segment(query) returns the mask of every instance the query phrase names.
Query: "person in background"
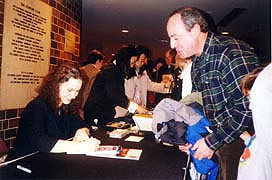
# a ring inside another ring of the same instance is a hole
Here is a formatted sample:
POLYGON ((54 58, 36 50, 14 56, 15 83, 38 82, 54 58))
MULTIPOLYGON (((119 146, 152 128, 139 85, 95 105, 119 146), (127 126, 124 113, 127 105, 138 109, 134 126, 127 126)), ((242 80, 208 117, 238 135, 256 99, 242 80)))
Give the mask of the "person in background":
POLYGON ((155 81, 154 65, 154 62, 151 58, 151 57, 147 59, 147 63, 145 64, 145 68, 149 77, 152 81, 155 81))
POLYGON ((177 53, 175 49, 171 49, 166 51, 165 56, 166 68, 164 69, 164 73, 167 73, 172 74, 174 70, 175 66, 175 58, 177 53))
POLYGON ((159 83, 163 81, 163 75, 166 74, 172 74, 175 68, 175 59, 176 53, 175 49, 169 49, 171 50, 167 50, 165 54, 165 58, 158 58, 154 60, 154 64, 153 67, 151 80, 159 83))
POLYGON ((138 45, 136 47, 137 51, 138 49, 139 55, 137 59, 135 59, 135 62, 131 62, 130 67, 134 69, 135 73, 128 79, 125 79, 125 84, 124 82, 126 96, 130 99, 134 100, 137 104, 142 106, 146 108, 147 102, 147 91, 162 93, 168 93, 171 83, 158 83, 151 81, 147 73, 145 64, 146 64, 149 58, 151 58, 151 50, 143 46, 138 45))
POLYGON ((191 58, 182 59, 177 55, 175 58, 176 62, 175 69, 173 73, 174 83, 173 90, 172 88, 171 98, 178 101, 180 100, 192 92, 191 72, 191 68, 192 64, 191 58))
MULTIPOLYGON (((162 81, 162 77, 159 77, 159 71, 160 67, 162 67, 164 62, 165 62, 163 58, 158 58, 153 61, 152 60, 152 65, 149 60, 148 63, 150 65, 146 66, 149 68, 147 72, 148 72, 149 77, 151 80, 151 81, 160 83, 162 81)), ((156 94, 157 93, 148 91, 147 99, 147 106, 149 109, 153 109, 156 105, 159 102, 156 102, 156 94)))
POLYGON ((191 73, 193 86, 193 91, 201 92, 202 94, 204 111, 205 115, 211 122, 210 128, 212 131, 201 139, 196 142, 193 147, 189 144, 179 146, 180 150, 187 151, 190 149, 195 150, 194 157, 200 160, 204 158, 212 158, 215 151, 219 157, 219 167, 220 165, 219 179, 229 180, 233 180, 237 178, 238 163, 244 147, 243 141, 239 137, 241 133, 247 130, 252 121, 251 111, 248 108, 248 101, 242 95, 239 85, 242 77, 258 66, 258 59, 253 50, 250 46, 243 42, 230 37, 215 34, 209 30, 209 26, 207 21, 201 10, 189 7, 182 7, 172 12, 169 17, 167 23, 167 30, 170 41, 171 48, 175 48, 178 55, 182 58, 192 58, 192 69, 191 73))
POLYGON ((244 152, 245 157, 243 157, 243 161, 239 163, 238 176, 237 180, 253 180, 258 179, 267 180, 271 179, 272 173, 272 155, 271 151, 272 145, 271 141, 272 129, 272 120, 271 122, 272 112, 270 107, 272 96, 272 65, 271 63, 263 69, 263 67, 257 68, 242 79, 241 85, 241 89, 244 95, 249 98, 250 104, 250 108, 252 109, 254 129, 255 129, 255 136, 250 137, 249 135, 245 136, 244 137, 247 146, 244 152))
POLYGON ((162 80, 162 77, 160 73, 160 71, 161 67, 166 66, 165 64, 165 60, 162 58, 158 58, 154 60, 154 63, 152 71, 151 77, 150 77, 152 81, 159 82, 163 81, 162 80))
POLYGON ((62 152, 74 151, 75 152, 82 152, 95 151, 101 142, 94 138, 90 138, 90 134, 88 126, 84 122, 78 115, 79 105, 77 97, 82 84, 82 78, 78 67, 72 63, 63 63, 47 74, 38 90, 38 95, 34 100, 30 101, 22 113, 19 125, 17 136, 14 143, 14 147, 10 152, 9 156, 16 157, 32 153, 36 151, 57 153, 62 152), (71 138, 74 140, 67 140, 71 138))
MULTIPOLYGON (((240 86, 242 94, 250 100, 250 92, 253 85, 255 81, 255 80, 260 72, 262 71, 265 66, 261 66, 256 68, 248 74, 243 77, 241 81, 240 86)), ((254 128, 252 123, 251 129, 248 130, 250 131, 244 131, 240 136, 241 139, 244 140, 245 145, 247 146, 249 142, 251 137, 255 136, 254 133, 254 128)), ((240 159, 245 157, 244 156, 244 155, 246 156, 245 152, 246 148, 240 159)), ((249 109, 251 109, 250 104, 249 105, 249 109)))
POLYGON ((162 66, 158 67, 158 82, 165 81, 165 77, 167 78, 168 74, 169 76, 173 76, 172 75, 174 71, 175 66, 175 62, 176 50, 174 49, 169 49, 171 50, 167 50, 165 54, 165 58, 163 63, 162 66))
POLYGON ((146 109, 133 101, 128 99, 125 93, 124 83, 125 79, 131 78, 135 72, 130 66, 130 63, 136 61, 138 57, 139 53, 135 47, 127 46, 123 46, 115 55, 114 59, 115 63, 110 66, 104 68, 98 73, 96 78, 94 82, 89 96, 84 107, 85 121, 90 125, 98 126, 103 127, 108 123, 114 121, 115 113, 116 115, 115 107, 119 106, 127 110, 132 113, 136 111, 140 113, 146 112, 146 109))
MULTIPOLYGON (((165 54, 165 59, 158 59, 158 61, 154 63, 156 63, 156 64, 155 68, 157 72, 156 73, 156 82, 163 82, 165 83, 169 81, 173 81, 173 75, 175 66, 175 62, 176 50, 174 49, 169 49, 171 50, 167 50, 165 54), (160 61, 161 60, 163 61, 160 61)), ((158 104, 162 99, 167 97, 171 97, 171 92, 167 93, 169 94, 156 93, 155 96, 155 104, 158 104)))
POLYGON ((104 55, 99 51, 97 50, 92 50, 89 54, 88 56, 88 60, 81 65, 83 66, 79 69, 83 72, 82 73, 86 80, 85 81, 82 88, 83 90, 80 97, 81 105, 80 115, 83 120, 85 118, 83 109, 85 105, 86 101, 88 97, 92 86, 97 74, 98 74, 103 66, 104 59, 104 55))
POLYGON ((152 53, 150 49, 144 46, 140 45, 137 45, 135 46, 139 52, 140 53, 144 55, 141 55, 147 57, 142 59, 142 61, 144 61, 144 63, 141 68, 141 71, 145 71, 144 70, 148 73, 147 74, 152 81, 155 81, 151 78, 153 78, 153 74, 152 73, 154 66, 154 64, 151 58, 152 58, 152 53))

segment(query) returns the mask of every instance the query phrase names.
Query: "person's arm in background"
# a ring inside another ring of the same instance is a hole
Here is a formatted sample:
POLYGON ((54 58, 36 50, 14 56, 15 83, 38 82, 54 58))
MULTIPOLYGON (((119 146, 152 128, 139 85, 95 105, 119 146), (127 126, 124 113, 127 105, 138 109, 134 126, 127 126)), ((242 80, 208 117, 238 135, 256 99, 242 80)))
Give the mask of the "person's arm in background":
POLYGON ((124 82, 124 80, 120 74, 117 73, 119 72, 115 72, 111 74, 106 75, 108 80, 106 86, 108 96, 111 101, 112 102, 113 102, 115 106, 119 106, 129 110, 129 111, 133 113, 136 111, 140 113, 143 113, 147 111, 144 107, 138 105, 133 101, 128 99, 128 98, 125 93, 124 82))
POLYGON ((151 80, 147 74, 146 75, 146 71, 144 71, 142 77, 143 75, 145 79, 146 77, 147 86, 147 90, 152 92, 163 93, 169 93, 169 89, 171 85, 171 81, 170 81, 167 83, 159 83, 151 81, 151 80))

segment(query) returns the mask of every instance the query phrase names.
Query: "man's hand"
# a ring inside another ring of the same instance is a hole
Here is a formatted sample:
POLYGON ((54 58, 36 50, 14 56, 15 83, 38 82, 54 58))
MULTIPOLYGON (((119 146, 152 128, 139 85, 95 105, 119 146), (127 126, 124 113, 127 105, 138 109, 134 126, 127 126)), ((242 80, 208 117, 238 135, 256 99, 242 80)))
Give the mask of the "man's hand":
POLYGON ((199 160, 203 160, 201 159, 206 158, 211 159, 214 153, 214 151, 209 148, 208 147, 205 142, 204 138, 203 138, 199 140, 193 145, 192 150, 195 150, 194 157, 199 160))
POLYGON ((186 152, 188 155, 190 153, 189 150, 192 146, 192 144, 187 143, 184 145, 180 145, 178 146, 179 148, 182 152, 186 152))
POLYGON ((159 70, 163 65, 163 64, 159 62, 158 64, 157 62, 156 69, 157 70, 159 70))

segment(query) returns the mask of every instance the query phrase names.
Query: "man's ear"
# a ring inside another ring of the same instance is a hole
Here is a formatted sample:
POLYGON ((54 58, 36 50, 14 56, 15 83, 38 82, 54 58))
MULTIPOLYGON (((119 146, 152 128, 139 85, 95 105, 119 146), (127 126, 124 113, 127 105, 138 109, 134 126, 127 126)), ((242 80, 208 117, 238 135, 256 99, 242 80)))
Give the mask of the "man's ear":
POLYGON ((200 35, 201 31, 201 29, 199 25, 197 24, 195 24, 191 30, 192 35, 196 38, 197 37, 200 35))

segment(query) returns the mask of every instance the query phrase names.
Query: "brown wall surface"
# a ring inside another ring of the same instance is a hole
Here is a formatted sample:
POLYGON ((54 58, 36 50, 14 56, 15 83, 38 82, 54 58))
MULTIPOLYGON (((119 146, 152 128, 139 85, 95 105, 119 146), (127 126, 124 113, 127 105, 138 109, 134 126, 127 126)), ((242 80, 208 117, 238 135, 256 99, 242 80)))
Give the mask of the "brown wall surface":
MULTIPOLYGON (((43 2, 51 6, 52 8, 52 15, 51 38, 51 44, 47 45, 51 47, 50 50, 50 69, 54 68, 58 64, 67 61, 74 61, 79 62, 80 32, 81 28, 82 8, 82 0, 40 0, 43 2), (65 35, 65 30, 70 31, 76 35, 76 43, 75 52, 72 54, 64 51, 65 35)), ((5 142, 9 148, 11 148, 15 139, 18 127, 20 116, 23 109, 9 109, 5 110, 0 110, 0 136, 5 142)), ((2 60, 2 44, 3 30, 4 8, 5 0, 0 0, 0 67, 2 60)), ((1 72, 1 66, 0 69, 1 72)))

